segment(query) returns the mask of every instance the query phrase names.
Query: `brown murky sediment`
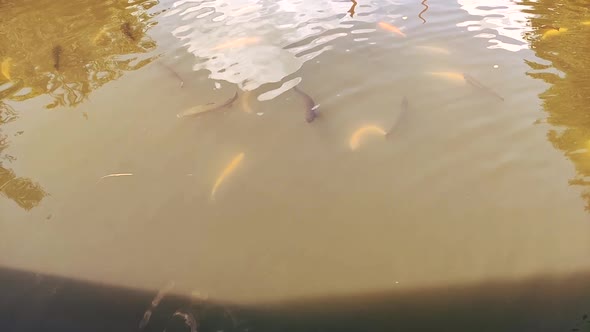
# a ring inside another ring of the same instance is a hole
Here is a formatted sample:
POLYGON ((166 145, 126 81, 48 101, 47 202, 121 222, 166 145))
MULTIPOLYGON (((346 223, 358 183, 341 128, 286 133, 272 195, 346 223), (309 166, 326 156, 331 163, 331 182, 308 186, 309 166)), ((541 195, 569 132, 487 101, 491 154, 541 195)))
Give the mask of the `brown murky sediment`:
POLYGON ((398 4, 388 1, 358 2, 351 18, 351 1, 254 2, 245 5, 235 1, 91 1, 71 2, 39 1, 9 1, 0 11, 0 93, 0 265, 155 292, 163 280, 174 279, 179 294, 198 289, 216 299, 247 303, 303 297, 397 290, 415 292, 422 289, 571 274, 589 268, 590 230, 587 207, 590 203, 590 131, 587 125, 589 30, 584 6, 575 2, 502 2, 501 6, 466 0, 445 2, 417 1, 398 4), (173 72, 149 63, 161 58, 173 72), (58 43, 63 49, 57 62, 53 52, 58 43), (303 120, 326 114, 309 126, 303 120), (179 120, 176 115, 198 115, 179 120))

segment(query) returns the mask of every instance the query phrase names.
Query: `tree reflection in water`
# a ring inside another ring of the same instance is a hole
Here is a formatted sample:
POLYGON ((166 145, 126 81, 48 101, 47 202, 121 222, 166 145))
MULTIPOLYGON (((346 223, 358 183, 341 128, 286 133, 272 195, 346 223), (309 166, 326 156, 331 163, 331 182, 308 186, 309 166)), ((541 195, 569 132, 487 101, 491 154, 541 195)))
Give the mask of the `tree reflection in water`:
POLYGON ((590 20, 590 9, 587 1, 575 0, 544 0, 534 1, 526 0, 521 3, 530 8, 531 17, 530 23, 534 31, 525 35, 537 57, 547 61, 549 63, 540 63, 533 61, 526 61, 531 69, 527 74, 533 78, 540 79, 549 84, 549 88, 539 95, 547 116, 547 123, 552 126, 547 135, 549 141, 573 162, 577 175, 569 184, 585 186, 582 196, 586 202, 586 210, 590 211, 590 121, 590 58, 586 55, 590 54, 590 27, 582 23, 590 20))
POLYGON ((158 0, 114 0, 104 1, 82 0, 75 3, 46 0, 23 1, 0 2, 0 15, 4 18, 0 23, 0 194, 11 199, 24 209, 29 210, 37 206, 47 194, 40 185, 27 178, 17 176, 5 163, 15 158, 3 153, 9 145, 8 137, 2 133, 2 125, 16 120, 18 115, 10 105, 17 107, 18 102, 42 95, 49 97, 48 109, 59 107, 74 107, 86 100, 91 92, 108 82, 119 78, 124 72, 138 69, 153 61, 156 56, 148 54, 156 49, 156 43, 145 34, 154 23, 151 19, 159 13, 149 10, 158 4, 158 0))

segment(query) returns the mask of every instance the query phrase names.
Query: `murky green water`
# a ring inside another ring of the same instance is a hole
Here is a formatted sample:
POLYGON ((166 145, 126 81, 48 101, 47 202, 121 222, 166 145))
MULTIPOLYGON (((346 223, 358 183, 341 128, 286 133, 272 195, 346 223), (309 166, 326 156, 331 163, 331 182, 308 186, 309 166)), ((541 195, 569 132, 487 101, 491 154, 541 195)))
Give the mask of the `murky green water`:
POLYGON ((200 292, 214 298, 247 303, 304 296, 348 294, 369 291, 411 290, 550 276, 560 277, 589 270, 590 226, 589 216, 590 132, 587 113, 590 99, 590 7, 586 1, 397 1, 267 0, 62 2, 31 0, 0 3, 0 262, 2 266, 152 290, 173 279, 178 293, 200 292), (233 104, 192 117, 177 117, 187 110, 208 111, 237 94, 233 104), (315 120, 306 122, 312 104, 319 104, 315 120))

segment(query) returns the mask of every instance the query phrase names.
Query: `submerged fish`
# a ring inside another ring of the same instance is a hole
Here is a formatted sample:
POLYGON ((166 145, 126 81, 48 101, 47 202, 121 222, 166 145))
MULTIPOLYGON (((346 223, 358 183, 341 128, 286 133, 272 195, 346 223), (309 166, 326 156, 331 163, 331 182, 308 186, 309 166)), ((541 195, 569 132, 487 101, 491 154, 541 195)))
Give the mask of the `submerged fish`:
POLYGON ((397 34, 403 37, 406 37, 406 34, 404 33, 398 28, 397 27, 385 22, 379 22, 378 25, 383 29, 397 34))
POLYGON ((133 33, 132 27, 131 26, 129 22, 124 22, 120 27, 121 30, 130 40, 135 41, 136 41, 136 39, 133 33))
POLYGON ((177 310, 173 315, 173 317, 177 316, 182 318, 187 326, 190 328, 190 332, 197 332, 197 324, 196 319, 195 319, 193 314, 187 311, 181 310, 177 310))
POLYGON ((504 98, 490 88, 482 84, 469 74, 463 73, 464 80, 471 85, 475 87, 480 90, 481 90, 494 97, 500 100, 500 101, 504 101, 504 98))
POLYGON ((430 75, 441 78, 451 81, 459 83, 465 83, 465 79, 463 74, 458 72, 428 72, 430 75))
POLYGON ((219 110, 232 105, 234 101, 238 98, 238 94, 236 91, 235 95, 223 103, 218 105, 212 104, 199 105, 188 109, 176 115, 178 118, 191 117, 195 117, 207 113, 219 110))
POLYGON ((385 135, 386 138, 391 137, 393 131, 398 125, 403 116, 407 113, 409 105, 408 106, 408 101, 406 96, 404 96, 401 103, 401 110, 394 123, 390 128, 385 135))
POLYGON ((0 65, 0 71, 4 77, 8 79, 9 80, 11 80, 11 75, 10 70, 12 61, 13 60, 9 57, 3 60, 0 65))
POLYGON ((309 123, 313 122, 319 115, 318 111, 317 111, 320 105, 315 103, 315 101, 307 94, 295 86, 293 89, 296 92, 300 95, 301 95, 304 100, 306 107, 305 120, 309 123))
POLYGON ((436 53, 445 55, 449 55, 451 54, 450 50, 449 50, 445 48, 434 46, 423 45, 421 46, 417 46, 414 48, 434 53, 436 53))
POLYGON ((367 125, 359 128, 352 134, 350 139, 349 142, 349 146, 353 151, 357 149, 359 147, 361 138, 366 134, 371 133, 386 136, 387 134, 382 128, 375 125, 367 125))
POLYGON ((211 194, 210 196, 213 201, 215 197, 215 194, 219 186, 223 183, 224 179, 228 176, 239 166, 243 159, 245 154, 244 153, 240 153, 232 159, 232 160, 224 169, 218 177, 212 189, 211 194))
POLYGON ((549 37, 555 36, 561 34, 559 33, 567 32, 568 30, 567 28, 561 27, 561 28, 546 30, 548 31, 544 32, 541 38, 541 39, 545 39, 549 37))
POLYGON ((211 50, 218 50, 230 48, 241 47, 252 44, 258 43, 261 39, 258 37, 241 37, 243 38, 238 38, 218 45, 212 48, 211 50))
POLYGON ((251 91, 247 91, 242 94, 241 102, 242 110, 247 113, 252 113, 252 110, 249 104, 250 94, 251 96, 251 91))
POLYGON ((59 44, 52 49, 52 53, 54 62, 54 67, 56 70, 60 70, 61 60, 61 55, 63 51, 61 46, 59 44))
POLYGON ((180 83, 180 88, 182 88, 184 84, 184 82, 181 76, 174 70, 169 66, 165 64, 160 62, 159 64, 163 67, 178 79, 180 83))

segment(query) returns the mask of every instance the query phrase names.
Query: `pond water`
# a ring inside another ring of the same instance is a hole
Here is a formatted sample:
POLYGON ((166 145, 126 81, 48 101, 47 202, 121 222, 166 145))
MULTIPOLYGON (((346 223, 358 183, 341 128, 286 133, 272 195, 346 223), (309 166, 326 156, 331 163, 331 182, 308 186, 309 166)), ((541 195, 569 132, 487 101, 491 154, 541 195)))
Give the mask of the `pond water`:
POLYGON ((590 112, 590 6, 583 0, 459 0, 455 1, 365 0, 198 0, 60 1, 2 1, 0 12, 0 266, 154 291, 173 281, 177 293, 197 292, 221 300, 252 303, 300 297, 440 287, 549 276, 564 276, 590 270, 590 112))

